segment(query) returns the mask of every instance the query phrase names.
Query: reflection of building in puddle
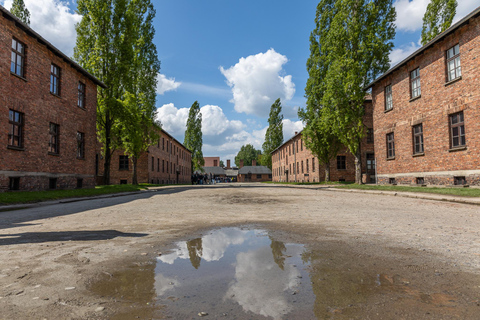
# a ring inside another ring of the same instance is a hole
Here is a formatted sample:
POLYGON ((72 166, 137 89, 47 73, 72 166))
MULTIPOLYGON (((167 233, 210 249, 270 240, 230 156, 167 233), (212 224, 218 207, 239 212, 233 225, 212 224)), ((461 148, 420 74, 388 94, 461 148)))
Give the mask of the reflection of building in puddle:
POLYGON ((299 283, 300 273, 297 268, 291 265, 284 265, 284 261, 279 257, 279 250, 275 251, 279 244, 284 247, 283 243, 277 242, 277 247, 273 246, 273 241, 271 248, 265 247, 238 254, 235 269, 235 280, 231 283, 224 299, 230 299, 239 303, 245 311, 250 311, 256 314, 276 319, 280 319, 292 310, 292 306, 287 301, 285 291, 291 295, 299 283))

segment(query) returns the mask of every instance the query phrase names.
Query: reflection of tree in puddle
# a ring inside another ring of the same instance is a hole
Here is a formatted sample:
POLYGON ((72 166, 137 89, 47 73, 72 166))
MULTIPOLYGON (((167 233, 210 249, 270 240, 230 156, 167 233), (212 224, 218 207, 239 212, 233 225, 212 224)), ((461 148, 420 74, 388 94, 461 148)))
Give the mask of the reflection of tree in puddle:
POLYGON ((192 266, 196 269, 198 269, 200 265, 202 253, 202 240, 201 238, 197 238, 186 242, 189 254, 189 256, 192 266))
POLYGON ((284 243, 279 241, 275 241, 270 235, 269 237, 271 241, 271 245, 270 245, 275 263, 278 265, 281 270, 284 270, 285 257, 284 254, 286 250, 286 247, 284 243))

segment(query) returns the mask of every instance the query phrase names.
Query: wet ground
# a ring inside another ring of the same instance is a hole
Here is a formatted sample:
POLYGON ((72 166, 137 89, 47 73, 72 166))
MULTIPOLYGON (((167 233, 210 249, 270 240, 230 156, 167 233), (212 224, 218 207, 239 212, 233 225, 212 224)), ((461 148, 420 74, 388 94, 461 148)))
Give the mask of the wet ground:
MULTIPOLYGON (((159 255, 154 261, 132 267, 114 274, 109 274, 91 285, 90 290, 103 297, 110 297, 125 305, 122 312, 115 314, 115 319, 194 319, 201 317, 233 319, 473 319, 480 314, 480 298, 471 299, 479 290, 471 290, 469 275, 464 274, 454 275, 455 282, 450 282, 452 275, 444 275, 441 267, 437 270, 427 265, 409 265, 401 261, 387 261, 353 253, 341 244, 333 242, 321 244, 314 249, 302 244, 279 241, 274 235, 266 230, 244 227, 215 229, 198 238, 178 242, 170 253, 159 255)), ((402 254, 414 260, 415 254, 406 251, 402 254)))
POLYGON ((300 187, 240 183, 226 185, 160 188, 155 192, 46 206, 0 213, 0 319, 95 320, 118 319, 456 319, 480 319, 480 211, 478 206, 381 195, 357 194, 300 187))

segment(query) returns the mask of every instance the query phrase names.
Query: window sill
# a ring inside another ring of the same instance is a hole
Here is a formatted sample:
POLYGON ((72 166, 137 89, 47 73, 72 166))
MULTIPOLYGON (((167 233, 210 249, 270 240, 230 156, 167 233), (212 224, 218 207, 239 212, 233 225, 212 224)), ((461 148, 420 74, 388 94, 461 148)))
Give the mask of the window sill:
POLYGON ((78 160, 82 160, 85 161, 85 158, 81 158, 77 157, 76 159, 78 160))
POLYGON ((460 147, 455 147, 451 148, 447 151, 452 152, 453 152, 465 150, 467 149, 467 146, 458 146, 460 147))
POLYGON ((412 155, 412 157, 416 157, 425 156, 425 153, 423 152, 421 153, 417 153, 412 155))
POLYGON ((387 113, 392 111, 393 110, 393 106, 392 108, 384 110, 384 113, 387 113))
POLYGON ((52 92, 49 93, 53 96, 61 99, 61 96, 52 92))
POLYGON ((82 107, 77 105, 78 108, 84 111, 86 111, 86 107, 82 107))
POLYGON ((26 82, 27 82, 29 81, 25 78, 17 74, 10 71, 10 74, 26 82))
POLYGON ((10 146, 10 145, 6 147, 9 149, 19 151, 25 151, 25 148, 24 147, 10 146))
POLYGON ((48 152, 48 155, 54 156, 58 156, 56 157, 60 156, 59 153, 48 152))
POLYGON ((462 80, 462 76, 458 77, 445 83, 444 86, 446 87, 460 80, 462 80))
POLYGON ((409 102, 412 102, 416 100, 421 98, 421 95, 418 96, 410 99, 409 102))
POLYGON ((395 157, 391 157, 389 158, 385 159, 388 161, 395 160, 395 157))

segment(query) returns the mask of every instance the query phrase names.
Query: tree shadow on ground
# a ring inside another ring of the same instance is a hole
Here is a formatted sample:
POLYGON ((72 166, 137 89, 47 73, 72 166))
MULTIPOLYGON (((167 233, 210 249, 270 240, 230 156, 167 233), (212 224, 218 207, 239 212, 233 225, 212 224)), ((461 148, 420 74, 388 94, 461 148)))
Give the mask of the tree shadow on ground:
POLYGON ((110 240, 119 237, 143 237, 149 234, 137 233, 125 233, 114 230, 92 230, 90 231, 75 231, 53 232, 30 232, 14 234, 0 234, 0 246, 9 245, 23 244, 30 243, 28 244, 59 241, 91 241, 110 240))

